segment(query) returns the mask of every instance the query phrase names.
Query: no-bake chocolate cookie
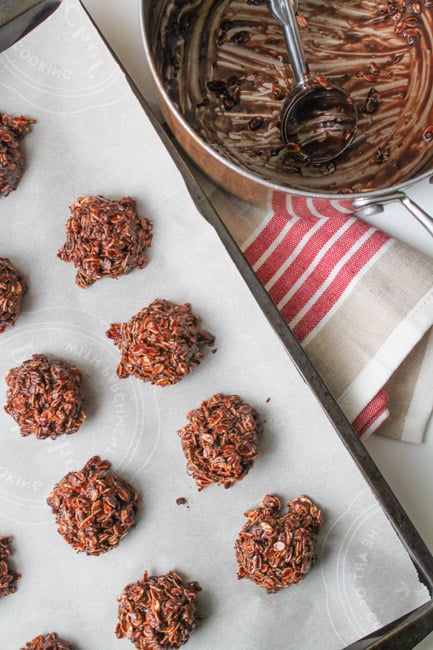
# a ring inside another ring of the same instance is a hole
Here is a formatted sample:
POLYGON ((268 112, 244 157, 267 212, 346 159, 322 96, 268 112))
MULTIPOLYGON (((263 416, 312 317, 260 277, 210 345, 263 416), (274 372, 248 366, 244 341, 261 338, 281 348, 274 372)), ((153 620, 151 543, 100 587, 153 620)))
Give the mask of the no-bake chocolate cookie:
POLYGON ((6 328, 15 324, 20 312, 22 298, 26 290, 26 286, 21 276, 9 259, 0 257, 0 333, 2 333, 6 328))
POLYGON ((187 471, 194 478, 199 490, 212 483, 229 487, 235 482, 240 480, 248 473, 258 455, 257 442, 261 429, 257 412, 237 395, 214 394, 209 400, 201 402, 201 406, 187 413, 189 423, 178 431, 187 461, 187 471))
POLYGON ((73 650, 73 646, 67 642, 57 637, 57 633, 51 633, 43 635, 39 635, 31 641, 26 643, 25 647, 20 648, 20 650, 73 650))
POLYGON ((95 456, 90 458, 81 470, 69 472, 55 485, 48 498, 47 502, 55 516, 58 531, 63 537, 76 551, 95 556, 108 551, 117 546, 135 524, 139 496, 133 487, 110 468, 110 462, 95 456))
POLYGON ((161 386, 165 386, 179 382, 202 362, 203 355, 200 348, 205 345, 211 346, 214 342, 214 336, 199 328, 200 318, 192 312, 190 303, 178 305, 165 300, 156 299, 131 318, 128 322, 112 324, 107 332, 108 336, 120 350, 121 360, 117 368, 118 377, 124 378, 133 375, 147 382, 161 386))
POLYGON ((16 189, 23 173, 24 169, 24 158, 20 148, 20 142, 25 135, 31 130, 31 125, 37 121, 21 116, 13 118, 9 115, 0 113, 0 195, 6 197, 16 189))
POLYGON ((8 560, 11 554, 10 547, 11 538, 8 536, 0 536, 0 598, 6 596, 15 592, 17 588, 17 583, 21 576, 21 574, 12 570, 8 565, 8 560))
POLYGON ((142 580, 127 585, 119 599, 118 623, 115 632, 118 638, 127 638, 140 650, 167 650, 178 649, 188 641, 192 632, 196 626, 197 594, 201 589, 197 582, 185 583, 179 575, 172 570, 168 574, 149 577, 145 571, 142 580))
POLYGON ((25 361, 19 366, 8 371, 5 378, 8 387, 7 396, 7 402, 4 409, 19 424, 21 436, 34 435, 37 439, 56 438, 63 434, 70 434, 75 433, 86 419, 83 409, 83 396, 81 384, 81 373, 76 367, 72 366, 61 360, 50 358, 42 354, 34 354, 31 359, 25 361))
POLYGON ((152 236, 152 225, 146 218, 137 216, 135 201, 129 197, 116 200, 110 200, 102 196, 89 196, 78 198, 70 207, 71 215, 66 224, 66 242, 56 255, 65 262, 72 262, 77 270, 75 283, 81 288, 85 288, 104 277, 116 278, 129 272, 135 268, 140 269, 147 265, 146 250, 151 246, 152 236))
POLYGON ((287 503, 287 513, 280 513, 281 503, 276 496, 266 495, 261 504, 256 508, 244 513, 248 520, 243 527, 235 543, 236 558, 239 566, 237 574, 238 578, 248 578, 260 586, 265 588, 268 593, 273 593, 292 584, 300 584, 317 559, 314 548, 322 521, 322 513, 307 496, 300 496, 287 503))

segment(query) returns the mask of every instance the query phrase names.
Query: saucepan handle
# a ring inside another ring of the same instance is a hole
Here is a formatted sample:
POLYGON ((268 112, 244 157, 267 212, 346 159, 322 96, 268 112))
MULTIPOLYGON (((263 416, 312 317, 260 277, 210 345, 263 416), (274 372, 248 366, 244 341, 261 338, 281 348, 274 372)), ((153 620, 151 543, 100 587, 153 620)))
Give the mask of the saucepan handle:
POLYGON ((401 202, 407 209, 433 237, 433 217, 427 213, 416 203, 405 194, 400 200, 401 202))
POLYGON ((396 201, 400 202, 433 237, 433 218, 414 201, 401 191, 385 195, 382 197, 376 198, 362 197, 353 199, 352 204, 356 215, 361 218, 376 214, 383 211, 383 206, 388 203, 396 201))

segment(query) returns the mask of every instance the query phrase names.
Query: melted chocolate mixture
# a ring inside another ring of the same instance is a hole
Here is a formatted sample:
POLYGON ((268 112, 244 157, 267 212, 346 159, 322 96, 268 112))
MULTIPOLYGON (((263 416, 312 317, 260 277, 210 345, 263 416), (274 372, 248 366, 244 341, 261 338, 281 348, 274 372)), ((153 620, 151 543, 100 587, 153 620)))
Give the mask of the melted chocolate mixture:
POLYGON ((433 0, 410 2, 406 0, 354 1, 342 3, 307 0, 299 2, 298 19, 306 57, 313 75, 326 77, 346 90, 354 100, 359 114, 358 130, 351 148, 340 158, 329 164, 316 166, 299 162, 281 141, 279 128, 281 105, 294 83, 280 27, 271 14, 264 0, 167 0, 162 11, 150 11, 153 18, 150 33, 155 35, 154 56, 171 100, 198 134, 225 158, 272 182, 301 190, 320 192, 357 192, 385 188, 409 179, 431 167, 433 154, 433 99, 431 90, 433 35, 433 0))

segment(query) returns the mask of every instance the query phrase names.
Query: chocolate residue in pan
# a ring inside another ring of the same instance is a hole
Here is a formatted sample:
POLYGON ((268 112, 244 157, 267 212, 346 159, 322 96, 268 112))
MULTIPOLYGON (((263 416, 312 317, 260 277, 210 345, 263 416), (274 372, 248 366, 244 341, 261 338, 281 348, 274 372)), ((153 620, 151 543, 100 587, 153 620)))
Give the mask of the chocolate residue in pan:
POLYGON ((433 109, 431 92, 433 36, 433 13, 430 2, 413 3, 402 0, 379 4, 369 1, 334 4, 308 0, 299 5, 299 22, 302 41, 312 74, 326 77, 346 90, 354 100, 359 112, 359 123, 354 143, 345 155, 328 165, 306 165, 295 160, 280 139, 279 125, 282 102, 294 84, 280 25, 273 18, 264 0, 249 2, 245 0, 203 0, 198 8, 197 3, 173 0, 166 3, 165 15, 152 26, 158 35, 153 51, 165 53, 159 63, 159 71, 171 99, 193 129, 223 157, 251 172, 272 182, 302 190, 321 192, 358 192, 385 188, 411 178, 429 168, 433 155, 433 109))

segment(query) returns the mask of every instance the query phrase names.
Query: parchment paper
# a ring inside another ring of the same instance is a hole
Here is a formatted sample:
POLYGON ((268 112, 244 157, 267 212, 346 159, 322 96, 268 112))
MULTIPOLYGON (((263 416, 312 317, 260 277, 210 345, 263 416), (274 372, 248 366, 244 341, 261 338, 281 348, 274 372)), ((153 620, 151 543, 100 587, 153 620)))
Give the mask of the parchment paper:
POLYGON ((1 111, 34 117, 38 122, 23 143, 28 167, 16 192, 0 200, 0 256, 9 257, 24 276, 29 287, 18 323, 0 336, 0 401, 5 402, 4 374, 36 352, 57 356, 77 365, 84 374, 87 421, 76 434, 51 441, 20 437, 17 425, 2 409, 0 415, 0 535, 13 535, 13 564, 23 574, 16 593, 0 600, 0 648, 16 650, 39 634, 55 631, 79 650, 128 648, 131 642, 116 639, 117 598, 126 584, 140 579, 145 569, 153 575, 176 569, 186 579, 201 583, 200 608, 203 617, 187 645, 191 650, 339 648, 428 600, 428 592, 418 581, 413 565, 351 458, 254 301, 211 227, 198 214, 178 173, 116 65, 77 1, 64 0, 60 8, 40 27, 0 56, 1 111), (300 494, 308 494, 323 510, 325 520, 318 547, 319 560, 302 584, 271 595, 249 581, 237 581, 233 543, 245 520, 242 512, 258 505, 266 493, 277 494, 284 503, 300 494), (190 303, 206 328, 216 335, 216 353, 209 352, 199 368, 180 383, 168 388, 154 387, 134 378, 117 379, 118 350, 104 335, 111 323, 125 321, 156 297, 190 303), (110 198, 135 197, 139 212, 152 220, 155 232, 147 267, 116 280, 104 279, 84 291, 74 284, 75 269, 55 257, 64 240, 69 205, 80 195, 102 194, 110 198), (137 525, 116 549, 96 558, 75 553, 58 533, 45 499, 54 485, 67 471, 78 469, 95 453, 112 461, 113 467, 141 493, 141 504, 137 525), (185 469, 185 461, 176 431, 186 423, 185 414, 217 391, 239 394, 259 411, 266 424, 259 457, 246 479, 228 490, 213 485, 199 493, 185 469), (187 504, 177 505, 177 497, 186 497, 187 504))

